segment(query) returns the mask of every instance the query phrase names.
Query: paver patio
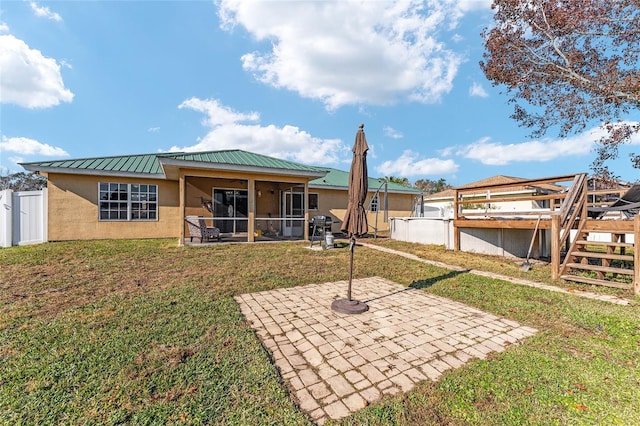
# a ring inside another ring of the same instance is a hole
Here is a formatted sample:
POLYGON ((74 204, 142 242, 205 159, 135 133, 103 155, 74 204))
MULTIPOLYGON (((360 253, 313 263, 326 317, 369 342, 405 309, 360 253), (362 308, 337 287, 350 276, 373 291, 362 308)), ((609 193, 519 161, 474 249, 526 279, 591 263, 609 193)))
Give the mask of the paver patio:
POLYGON ((436 381, 446 370, 460 367, 473 358, 485 358, 489 353, 499 352, 533 334, 538 330, 454 301, 401 285, 379 277, 352 280, 353 298, 368 303, 369 311, 356 315, 338 314, 330 309, 332 301, 346 296, 347 281, 316 284, 240 295, 235 298, 243 314, 250 323, 265 346, 272 354, 274 361, 297 403, 319 425, 326 420, 344 417, 387 395, 410 391, 418 382, 429 379, 436 381))

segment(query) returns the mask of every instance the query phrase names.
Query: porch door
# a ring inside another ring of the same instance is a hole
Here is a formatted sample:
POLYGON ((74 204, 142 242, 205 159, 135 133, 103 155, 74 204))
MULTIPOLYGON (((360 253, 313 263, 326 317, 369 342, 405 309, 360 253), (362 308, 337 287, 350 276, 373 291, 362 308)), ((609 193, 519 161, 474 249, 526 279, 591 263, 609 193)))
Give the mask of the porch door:
POLYGON ((220 189, 214 188, 213 193, 214 215, 215 226, 219 228, 222 233, 230 233, 234 234, 245 233, 248 231, 248 191, 235 189, 220 189))
POLYGON ((289 190, 282 193, 284 220, 283 236, 288 237, 295 237, 302 238, 304 235, 304 214, 305 210, 304 199, 304 192, 296 192, 289 190))

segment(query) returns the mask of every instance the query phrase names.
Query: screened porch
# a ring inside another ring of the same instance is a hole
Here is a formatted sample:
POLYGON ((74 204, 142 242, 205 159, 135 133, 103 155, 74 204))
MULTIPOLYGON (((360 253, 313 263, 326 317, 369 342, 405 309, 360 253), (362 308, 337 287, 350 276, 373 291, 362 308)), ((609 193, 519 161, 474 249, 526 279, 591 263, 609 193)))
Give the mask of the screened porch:
MULTIPOLYGON (((260 241, 301 240, 308 238, 308 207, 306 202, 308 195, 305 182, 292 182, 252 179, 235 179, 186 176, 185 181, 184 213, 185 219, 196 218, 203 219, 207 227, 216 227, 220 233, 220 241, 252 242, 260 241)), ((189 229, 185 226, 185 241, 189 244, 189 229)))

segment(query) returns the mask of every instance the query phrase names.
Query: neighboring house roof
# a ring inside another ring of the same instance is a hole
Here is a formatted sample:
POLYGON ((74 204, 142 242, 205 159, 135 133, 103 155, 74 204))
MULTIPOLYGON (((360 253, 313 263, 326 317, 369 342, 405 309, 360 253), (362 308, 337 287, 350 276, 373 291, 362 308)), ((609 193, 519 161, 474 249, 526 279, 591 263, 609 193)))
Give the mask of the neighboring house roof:
MULTIPOLYGON (((328 172, 326 176, 310 181, 309 188, 340 189, 344 190, 348 188, 349 180, 349 172, 342 171, 337 169, 329 168, 324 168, 324 170, 328 172)), ((423 193, 419 188, 408 187, 392 182, 387 182, 387 191, 391 193, 408 193, 417 195, 423 193)), ((369 192, 376 192, 379 188, 382 193, 384 190, 384 179, 369 177, 368 180, 369 192)))
POLYGON ((256 172, 268 172, 315 177, 325 176, 326 172, 323 168, 305 165, 250 152, 239 150, 225 150, 221 151, 197 152, 187 153, 183 152, 147 154, 90 158, 19 163, 28 171, 54 172, 60 173, 102 175, 133 176, 166 179, 177 178, 176 170, 178 166, 207 169, 232 170, 240 170, 256 172))
POLYGON ((512 183, 526 179, 521 178, 502 175, 497 175, 483 179, 463 185, 459 186, 458 189, 464 189, 485 186, 508 183, 512 183))
POLYGON ((451 188, 435 193, 425 195, 425 200, 446 199, 453 198, 455 195, 455 189, 451 188))
MULTIPOLYGON (((503 184, 516 183, 527 180, 527 179, 516 177, 500 175, 487 178, 457 187, 459 189, 470 189, 478 187, 483 187, 503 184)), ((563 186, 551 184, 541 184, 533 186, 531 185, 521 186, 515 186, 500 190, 495 192, 530 191, 535 188, 536 190, 546 192, 558 192, 566 189, 563 186)), ((426 195, 425 200, 443 199, 452 198, 455 196, 455 188, 451 188, 437 193, 426 195)))

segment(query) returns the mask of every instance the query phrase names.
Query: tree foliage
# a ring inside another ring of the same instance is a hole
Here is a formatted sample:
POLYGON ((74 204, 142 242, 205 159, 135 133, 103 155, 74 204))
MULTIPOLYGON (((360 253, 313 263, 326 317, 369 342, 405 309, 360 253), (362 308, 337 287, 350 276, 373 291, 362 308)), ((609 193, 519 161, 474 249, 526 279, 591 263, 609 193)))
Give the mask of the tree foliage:
MULTIPOLYGON (((624 121, 632 111, 638 111, 640 106, 640 3, 636 0, 493 0, 495 27, 484 29, 485 51, 480 65, 487 77, 494 85, 505 85, 514 109, 513 117, 522 125, 532 129, 532 136, 539 137, 552 128, 558 128, 561 137, 584 130, 593 121, 601 122, 607 134, 597 141, 597 157, 592 166, 597 174, 608 172, 605 162, 618 157, 618 148, 640 130, 639 122, 624 121)), ((640 167, 640 156, 631 153, 631 161, 635 167, 640 167)))
POLYGON ((39 174, 23 172, 18 172, 4 176, 0 176, 0 190, 9 189, 16 191, 31 191, 46 188, 47 184, 47 179, 39 174))
POLYGON ((410 187, 411 185, 408 179, 409 178, 404 177, 386 176, 384 179, 388 182, 390 182, 398 184, 404 186, 410 187))
POLYGON ((450 188, 452 188, 452 186, 446 182, 445 178, 441 178, 437 180, 421 179, 416 181, 414 186, 420 189, 422 189, 423 193, 428 194, 432 194, 440 192, 450 188))

